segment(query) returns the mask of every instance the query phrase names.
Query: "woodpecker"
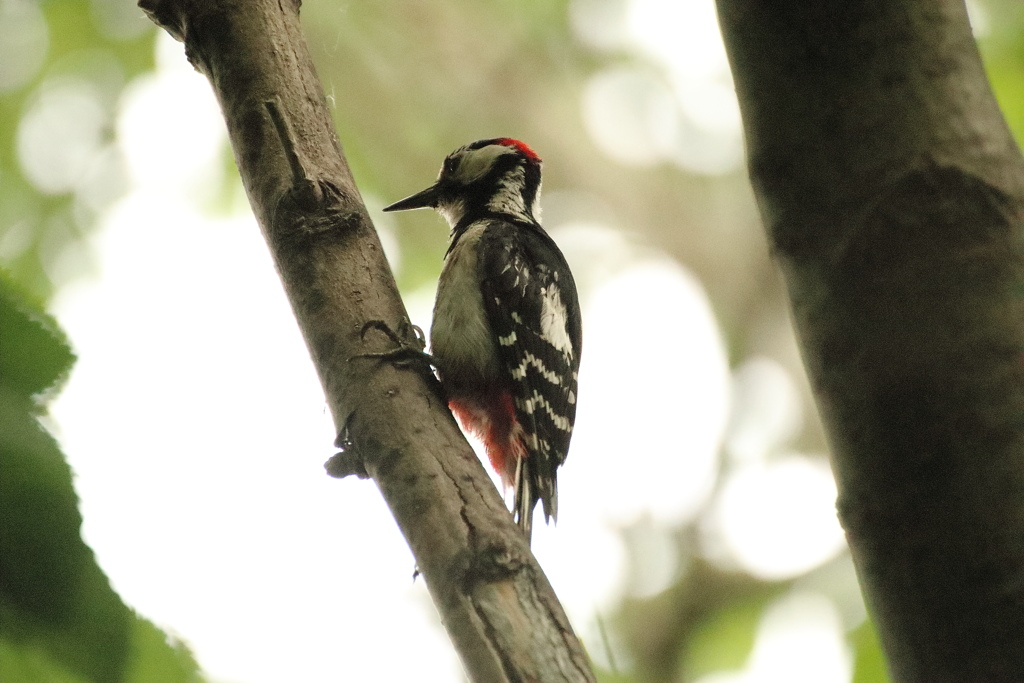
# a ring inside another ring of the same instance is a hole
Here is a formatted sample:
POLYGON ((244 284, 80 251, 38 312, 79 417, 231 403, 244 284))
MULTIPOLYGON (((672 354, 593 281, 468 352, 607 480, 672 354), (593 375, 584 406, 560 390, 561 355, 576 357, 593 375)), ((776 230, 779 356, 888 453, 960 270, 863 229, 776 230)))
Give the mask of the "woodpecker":
POLYGON ((435 184, 387 207, 383 211, 399 211, 427 207, 437 210, 451 226, 450 241, 438 285, 430 338, 431 355, 450 407, 464 429, 484 441, 489 460, 506 486, 514 491, 514 518, 530 541, 535 504, 542 502, 546 522, 557 518, 557 469, 566 459, 575 419, 582 335, 580 310, 574 278, 561 251, 539 223, 541 159, 528 145, 508 137, 475 141, 447 155, 435 184))

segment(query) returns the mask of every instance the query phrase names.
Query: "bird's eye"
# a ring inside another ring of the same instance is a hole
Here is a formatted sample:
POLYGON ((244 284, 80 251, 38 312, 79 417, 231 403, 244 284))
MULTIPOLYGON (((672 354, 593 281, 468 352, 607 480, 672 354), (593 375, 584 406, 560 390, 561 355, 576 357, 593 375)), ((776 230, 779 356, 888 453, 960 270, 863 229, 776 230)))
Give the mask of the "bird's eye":
POLYGON ((450 175, 454 174, 456 169, 458 165, 458 160, 454 157, 449 157, 445 159, 443 167, 442 174, 445 175, 450 175))

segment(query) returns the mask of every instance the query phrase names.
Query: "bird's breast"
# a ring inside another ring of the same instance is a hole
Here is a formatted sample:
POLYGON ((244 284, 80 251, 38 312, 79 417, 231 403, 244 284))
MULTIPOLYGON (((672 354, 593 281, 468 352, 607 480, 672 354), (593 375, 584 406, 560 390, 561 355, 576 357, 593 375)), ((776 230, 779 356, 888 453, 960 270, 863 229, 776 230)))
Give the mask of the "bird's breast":
POLYGON ((431 332, 431 353, 435 357, 442 381, 451 393, 463 390, 478 391, 485 385, 499 383, 501 375, 498 351, 485 310, 481 288, 482 280, 477 245, 487 226, 472 226, 461 236, 446 258, 439 282, 431 332))

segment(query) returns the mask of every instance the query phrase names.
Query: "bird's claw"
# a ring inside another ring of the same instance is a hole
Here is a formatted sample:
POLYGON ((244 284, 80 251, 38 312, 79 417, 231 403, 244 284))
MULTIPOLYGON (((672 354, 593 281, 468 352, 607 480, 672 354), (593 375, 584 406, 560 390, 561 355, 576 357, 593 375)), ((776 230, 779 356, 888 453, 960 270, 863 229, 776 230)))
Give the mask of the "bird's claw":
POLYGON ((425 336, 421 328, 406 321, 401 323, 412 330, 416 346, 411 345, 401 336, 393 330, 383 320, 370 320, 361 328, 360 337, 365 340, 366 333, 371 329, 375 329, 385 334, 399 348, 383 352, 371 352, 358 354, 349 358, 349 362, 358 358, 374 358, 380 360, 390 360, 405 363, 409 363, 415 360, 425 361, 431 366, 436 366, 435 358, 424 351, 426 345, 425 336))

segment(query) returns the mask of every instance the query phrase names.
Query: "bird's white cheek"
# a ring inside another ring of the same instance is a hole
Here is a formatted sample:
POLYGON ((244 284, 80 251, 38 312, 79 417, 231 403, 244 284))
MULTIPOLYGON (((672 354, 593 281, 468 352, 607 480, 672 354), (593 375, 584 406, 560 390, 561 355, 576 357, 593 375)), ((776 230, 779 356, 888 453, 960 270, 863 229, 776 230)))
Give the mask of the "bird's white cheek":
POLYGON ((503 145, 493 144, 462 155, 454 175, 456 180, 465 186, 484 176, 493 166, 499 157, 513 153, 510 149, 503 145))
POLYGON ((465 203, 461 200, 455 200, 439 204, 436 209, 446 220, 453 229, 465 214, 465 203))

